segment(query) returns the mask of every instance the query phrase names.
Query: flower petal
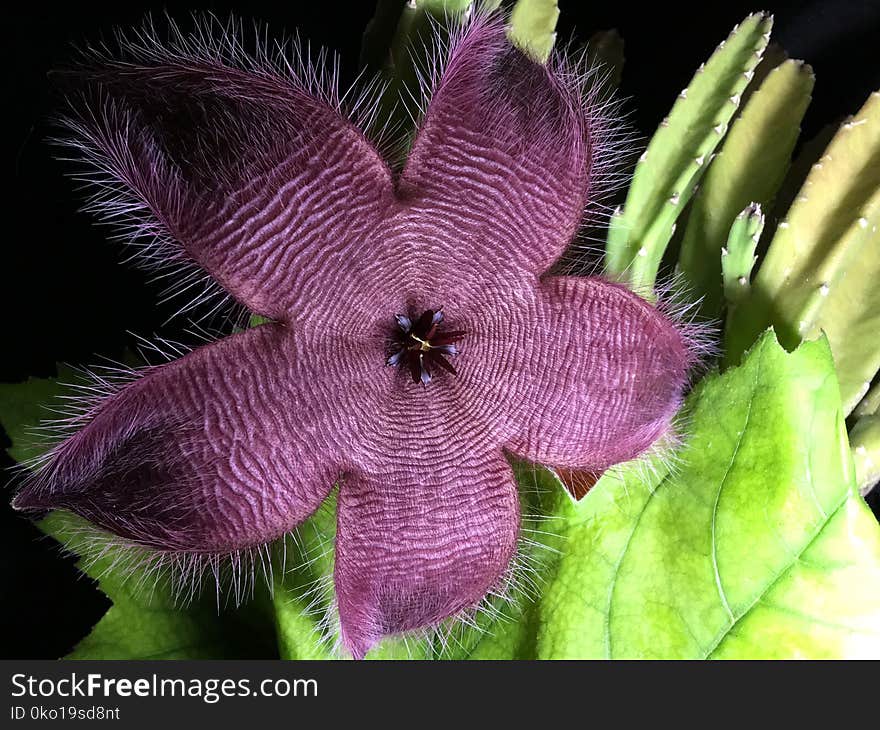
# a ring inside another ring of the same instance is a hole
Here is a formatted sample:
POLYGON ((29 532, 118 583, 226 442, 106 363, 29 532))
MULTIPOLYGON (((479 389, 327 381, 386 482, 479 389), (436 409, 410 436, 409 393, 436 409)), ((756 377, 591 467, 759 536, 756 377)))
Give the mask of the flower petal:
POLYGON ((203 553, 226 552, 259 544, 284 534, 316 509, 343 471, 342 460, 352 435, 348 424, 356 404, 342 404, 337 382, 343 372, 351 378, 353 352, 347 353, 347 365, 339 366, 334 357, 297 339, 282 325, 268 324, 200 348, 174 362, 147 370, 144 375, 98 405, 89 423, 57 448, 47 466, 17 495, 14 505, 20 509, 68 509, 123 538, 154 549, 203 553))
POLYGON ((523 458, 552 466, 598 471, 641 454, 668 429, 670 421, 682 401, 694 357, 684 336, 663 313, 624 287, 598 278, 554 277, 544 282, 535 306, 535 327, 519 366, 522 390, 519 434, 507 447, 523 458))
POLYGON ((315 278, 331 282, 337 261, 354 256, 353 242, 362 241, 394 200, 390 170, 359 128, 340 113, 342 104, 333 88, 321 90, 311 68, 280 70, 267 58, 247 59, 234 36, 218 42, 204 40, 229 29, 204 27, 200 33, 164 47, 155 38, 123 45, 122 59, 100 58, 81 73, 88 87, 84 109, 74 104, 74 116, 65 124, 73 134, 69 145, 77 149, 98 185, 91 207, 111 223, 129 223, 129 232, 145 246, 147 263, 194 262, 252 310, 276 319, 309 303, 302 286, 315 278))
POLYGON ((478 15, 452 43, 448 61, 437 83, 398 187, 402 198, 423 211, 426 219, 448 219, 458 232, 454 245, 470 252, 471 266, 542 273, 561 255, 579 226, 590 189, 593 154, 588 113, 576 84, 561 70, 532 61, 508 42, 502 20, 478 15))
MULTIPOLYGON (((461 460, 448 457, 434 463, 411 462, 391 464, 381 473, 347 475, 339 489, 335 582, 344 645, 359 659, 385 635, 431 626, 479 602, 489 590, 499 587, 514 552, 518 533, 518 496, 511 468, 500 452, 480 459, 473 454, 462 455, 461 460)), ((436 458, 437 449, 428 453, 436 458)))

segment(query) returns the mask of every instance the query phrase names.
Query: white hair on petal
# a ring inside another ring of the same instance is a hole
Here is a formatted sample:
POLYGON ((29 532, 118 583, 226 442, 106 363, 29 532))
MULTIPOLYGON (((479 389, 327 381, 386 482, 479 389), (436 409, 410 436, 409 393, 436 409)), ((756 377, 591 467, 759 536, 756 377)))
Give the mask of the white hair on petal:
MULTIPOLYGON (((138 121, 138 112, 105 91, 69 95, 67 112, 56 120, 61 132, 51 141, 69 152, 58 157, 77 166, 71 175, 89 194, 83 209, 116 230, 112 237, 130 248, 124 261, 131 261, 148 271, 156 281, 167 282, 159 303, 178 299, 184 302, 171 318, 197 310, 202 321, 219 313, 227 319, 242 320, 242 307, 183 250, 160 211, 176 211, 183 205, 184 179, 159 142, 138 121), (124 150, 137 147, 141 157, 108 155, 108 150, 124 150)), ((244 23, 231 15, 225 23, 212 14, 194 15, 189 33, 169 17, 165 37, 158 31, 152 17, 148 15, 142 26, 127 33, 117 29, 112 46, 103 42, 79 51, 77 64, 84 69, 106 68, 122 72, 137 65, 218 65, 252 74, 269 88, 276 87, 280 97, 285 89, 304 92, 318 99, 362 131, 380 152, 394 147, 389 119, 381 119, 378 100, 384 91, 382 78, 365 79, 363 72, 347 90, 340 91, 338 57, 324 49, 314 50, 296 36, 280 39, 270 38, 267 26, 255 22, 249 35, 244 23)), ((229 172, 214 165, 212 172, 221 181, 229 172)), ((240 135, 246 134, 232 125, 226 125, 240 135)))
MULTIPOLYGON (((590 231, 606 223, 614 209, 608 203, 615 192, 627 186, 631 178, 628 161, 639 138, 632 130, 624 110, 625 101, 617 95, 611 82, 613 70, 591 62, 588 47, 574 51, 575 42, 573 38, 565 45, 556 44, 545 64, 552 75, 578 104, 578 111, 585 116, 590 152, 590 195, 582 215, 580 228, 566 251, 553 268, 553 273, 562 274, 582 273, 583 269, 597 259, 604 240, 591 236, 590 231)), ((474 24, 505 17, 500 12, 477 8, 463 17, 447 16, 445 21, 430 18, 429 52, 425 57, 411 53, 411 61, 419 87, 417 92, 401 88, 399 101, 407 112, 415 129, 419 128, 427 113, 431 100, 438 90, 446 69, 455 62, 461 42, 474 24)))

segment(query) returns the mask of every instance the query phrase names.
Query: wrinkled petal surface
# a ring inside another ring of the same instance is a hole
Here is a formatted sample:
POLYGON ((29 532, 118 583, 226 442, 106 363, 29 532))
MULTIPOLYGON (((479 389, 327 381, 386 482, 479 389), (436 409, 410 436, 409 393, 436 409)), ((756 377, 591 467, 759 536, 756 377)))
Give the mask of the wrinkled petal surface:
POLYGON ((488 287, 494 272, 506 278, 520 278, 522 273, 540 274, 559 258, 579 227, 589 194, 592 157, 588 116, 576 86, 541 64, 533 62, 508 42, 502 21, 478 17, 454 43, 449 61, 436 86, 400 182, 400 193, 407 204, 433 218, 447 220, 459 233, 450 245, 484 272, 488 287))
POLYGON ((329 346, 301 340, 281 325, 265 325, 198 349, 174 362, 153 369, 103 402, 89 423, 59 447, 50 465, 15 498, 19 509, 66 508, 123 537, 156 549, 195 552, 226 552, 263 543, 284 534, 317 508, 344 469, 343 460, 354 434, 351 416, 359 406, 341 401, 346 393, 357 393, 358 368, 374 368, 373 355, 363 364, 357 363, 357 348, 347 347, 344 374, 349 390, 338 388, 340 353, 327 350, 329 346))
MULTIPOLYGON (((101 170, 104 179, 123 188, 123 199, 132 198, 146 232, 169 238, 168 252, 180 245, 179 255, 200 265, 229 292, 254 311, 275 318, 310 310, 302 286, 316 278, 325 284, 336 268, 335 260, 354 257, 353 242, 364 240, 394 201, 390 170, 362 132, 340 114, 332 100, 318 97, 293 72, 285 74, 268 66, 251 69, 239 68, 223 58, 232 50, 212 52, 192 46, 166 48, 150 44, 130 47, 127 63, 108 61, 87 72, 92 104, 68 122, 86 159, 101 170)), ((111 196, 103 211, 110 221, 117 217, 120 206, 111 196)))
POLYGON ((532 325, 529 346, 515 349, 522 386, 518 435, 507 445, 514 453, 529 460, 554 466, 599 471, 642 454, 669 427, 669 422, 681 403, 694 357, 676 325, 653 306, 624 287, 599 278, 551 277, 538 289, 532 314, 528 318, 532 325))
POLYGON ((460 454, 461 461, 448 459, 425 470, 425 460, 392 464, 382 473, 348 475, 339 491, 335 583, 344 644, 356 657, 362 657, 382 636, 431 625, 479 602, 490 589, 499 585, 515 549, 518 530, 518 495, 511 468, 500 453, 480 458, 473 454, 460 454))

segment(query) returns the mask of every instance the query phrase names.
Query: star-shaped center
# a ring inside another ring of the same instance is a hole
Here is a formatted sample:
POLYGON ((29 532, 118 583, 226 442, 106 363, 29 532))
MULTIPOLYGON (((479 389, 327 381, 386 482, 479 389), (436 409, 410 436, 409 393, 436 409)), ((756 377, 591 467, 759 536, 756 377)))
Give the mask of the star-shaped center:
POLYGON ((431 366, 436 366, 452 374, 456 374, 456 370, 446 357, 458 354, 458 350, 454 343, 462 338, 465 332, 457 330, 447 330, 443 328, 444 316, 440 309, 426 309, 418 318, 401 314, 395 315, 396 327, 389 346, 390 353, 386 361, 388 365, 407 368, 414 382, 427 385, 433 377, 431 366))

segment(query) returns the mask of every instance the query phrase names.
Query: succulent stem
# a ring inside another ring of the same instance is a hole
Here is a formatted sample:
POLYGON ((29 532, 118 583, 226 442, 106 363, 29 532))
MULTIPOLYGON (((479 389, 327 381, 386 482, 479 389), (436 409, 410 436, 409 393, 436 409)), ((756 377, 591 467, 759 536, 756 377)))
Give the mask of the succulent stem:
POLYGON ((678 97, 669 115, 660 126, 636 167, 634 177, 623 209, 611 217, 605 260, 607 273, 644 295, 651 295, 663 254, 674 231, 675 223, 705 171, 716 148, 722 139, 768 43, 773 18, 764 14, 753 14, 737 26, 695 75, 690 84, 678 97))

